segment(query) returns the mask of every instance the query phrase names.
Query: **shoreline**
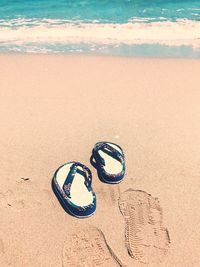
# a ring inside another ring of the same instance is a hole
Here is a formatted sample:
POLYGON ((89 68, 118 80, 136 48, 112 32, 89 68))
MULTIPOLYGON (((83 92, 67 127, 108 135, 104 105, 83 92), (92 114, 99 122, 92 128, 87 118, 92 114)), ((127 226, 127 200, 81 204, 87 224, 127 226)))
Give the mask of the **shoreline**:
POLYGON ((76 48, 71 52, 67 51, 63 52, 63 51, 57 52, 59 51, 53 52, 54 51, 43 52, 37 53, 39 52, 28 51, 24 52, 6 51, 0 51, 0 56, 4 55, 25 56, 23 55, 32 56, 53 56, 51 55, 60 56, 77 56, 100 57, 124 58, 139 59, 171 59, 169 60, 183 59, 200 60, 200 51, 195 48, 191 46, 187 46, 185 47, 187 51, 184 51, 184 47, 168 46, 157 44, 146 44, 144 45, 135 45, 133 49, 129 47, 129 52, 125 52, 122 47, 117 50, 119 48, 109 48, 110 50, 109 52, 99 51, 97 49, 96 53, 86 52, 78 52, 76 48), (148 52, 144 52, 147 48, 148 52), (161 49, 158 53, 159 47, 161 49), (146 46, 146 48, 143 47, 146 46), (169 51, 170 48, 170 53, 169 51))
POLYGON ((79 57, 98 58, 103 58, 107 59, 108 58, 115 59, 134 60, 145 60, 149 61, 151 60, 160 61, 158 60, 165 61, 181 61, 186 60, 193 61, 200 61, 200 58, 186 57, 157 57, 139 56, 117 55, 102 54, 80 53, 33 53, 23 52, 25 53, 19 52, 20 53, 14 52, 0 52, 0 57, 22 57, 20 56, 27 57, 65 57, 63 58, 71 57, 75 57, 73 58, 79 57))

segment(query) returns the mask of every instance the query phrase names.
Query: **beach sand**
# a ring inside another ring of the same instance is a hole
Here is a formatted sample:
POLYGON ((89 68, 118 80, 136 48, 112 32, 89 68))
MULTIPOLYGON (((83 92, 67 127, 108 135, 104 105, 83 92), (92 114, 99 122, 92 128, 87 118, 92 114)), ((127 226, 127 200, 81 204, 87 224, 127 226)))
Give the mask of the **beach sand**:
MULTIPOLYGON (((0 146, 1 153, 0 158, 1 165, 0 172, 0 266, 26 267, 73 266, 116 266, 109 258, 104 245, 93 245, 97 240, 103 244, 103 236, 95 237, 98 231, 95 227, 102 231, 107 243, 117 257, 127 266, 147 266, 138 260, 129 257, 125 243, 125 220, 119 209, 118 200, 126 189, 143 190, 159 200, 163 215, 163 226, 169 230, 170 243, 165 256, 157 261, 156 255, 148 257, 148 266, 165 266, 195 267, 200 266, 200 215, 199 211, 200 199, 200 66, 200 60, 141 59, 86 56, 42 55, 0 55, 0 119, 1 123, 0 146), (71 216, 63 210, 51 189, 51 179, 56 169, 64 163, 72 160, 79 161, 88 166, 93 172, 93 188, 97 196, 97 209, 95 214, 87 219, 78 219, 71 216), (95 170, 89 162, 91 151, 95 143, 103 140, 112 141, 124 148, 127 170, 125 180, 117 185, 108 185, 99 181, 95 170), (88 265, 84 250, 85 248, 91 261, 92 256, 96 264, 88 265), (78 240, 85 233, 84 249, 78 240), (76 231, 76 237, 71 235, 76 231), (81 262, 75 261, 81 258, 81 262)), ((147 245, 145 253, 149 254, 147 245)))

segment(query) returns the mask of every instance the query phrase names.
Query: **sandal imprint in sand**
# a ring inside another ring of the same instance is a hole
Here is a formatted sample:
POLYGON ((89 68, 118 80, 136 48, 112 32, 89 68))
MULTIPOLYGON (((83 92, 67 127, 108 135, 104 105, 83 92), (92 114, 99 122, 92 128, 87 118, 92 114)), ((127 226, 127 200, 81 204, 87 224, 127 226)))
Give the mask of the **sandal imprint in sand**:
POLYGON ((99 204, 100 202, 101 201, 106 201, 106 203, 113 204, 114 204, 118 203, 118 201, 120 194, 120 188, 118 184, 115 185, 111 187, 110 186, 105 188, 105 186, 104 185, 99 187, 96 191, 96 192, 98 196, 99 204))
POLYGON ((119 201, 119 207, 121 212, 124 217, 126 225, 125 228, 125 241, 128 252, 131 257, 143 263, 157 262, 161 260, 164 255, 166 254, 170 244, 170 240, 168 230, 162 226, 162 210, 157 199, 154 198, 149 194, 143 191, 130 189, 121 194, 119 201))
POLYGON ((110 188, 110 196, 112 204, 114 204, 118 201, 120 194, 120 186, 119 188, 118 184, 116 188, 111 187, 113 188, 110 188))
POLYGON ((83 229, 77 228, 75 233, 70 235, 65 242, 63 249, 63 267, 96 267, 94 266, 111 267, 118 266, 125 267, 117 257, 108 245, 106 241, 105 237, 102 231, 97 228, 93 227, 88 227, 87 229, 83 229))

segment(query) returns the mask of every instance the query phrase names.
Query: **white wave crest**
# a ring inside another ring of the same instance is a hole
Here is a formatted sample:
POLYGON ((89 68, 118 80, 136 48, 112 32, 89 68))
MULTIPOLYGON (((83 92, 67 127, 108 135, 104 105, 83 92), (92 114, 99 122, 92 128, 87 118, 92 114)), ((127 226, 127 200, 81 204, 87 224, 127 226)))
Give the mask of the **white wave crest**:
POLYGON ((31 27, 27 20, 18 20, 17 27, 10 27, 10 25, 2 25, 3 21, 0 21, 0 39, 1 45, 6 43, 13 44, 20 44, 32 42, 39 43, 47 43, 86 43, 109 44, 138 44, 149 43, 151 44, 156 43, 168 45, 190 45, 200 48, 200 21, 183 20, 179 20, 175 22, 166 21, 156 22, 151 22, 147 23, 143 22, 119 24, 109 23, 105 24, 95 23, 87 23, 67 21, 45 20, 39 22, 30 20, 31 27))

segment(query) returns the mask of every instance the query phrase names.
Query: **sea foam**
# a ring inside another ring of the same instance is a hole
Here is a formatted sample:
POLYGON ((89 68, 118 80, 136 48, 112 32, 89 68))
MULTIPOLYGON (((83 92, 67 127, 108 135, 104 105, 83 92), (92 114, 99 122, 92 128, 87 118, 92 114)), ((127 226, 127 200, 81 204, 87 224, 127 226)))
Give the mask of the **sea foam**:
POLYGON ((152 44, 177 45, 190 45, 197 48, 200 48, 200 21, 187 20, 183 19, 174 22, 170 21, 148 22, 130 22, 122 24, 114 23, 104 23, 90 22, 84 23, 80 21, 49 19, 36 20, 30 19, 15 19, 7 21, 5 20, 0 20, 0 40, 1 44, 11 44, 36 43, 84 43, 107 44, 152 44))

